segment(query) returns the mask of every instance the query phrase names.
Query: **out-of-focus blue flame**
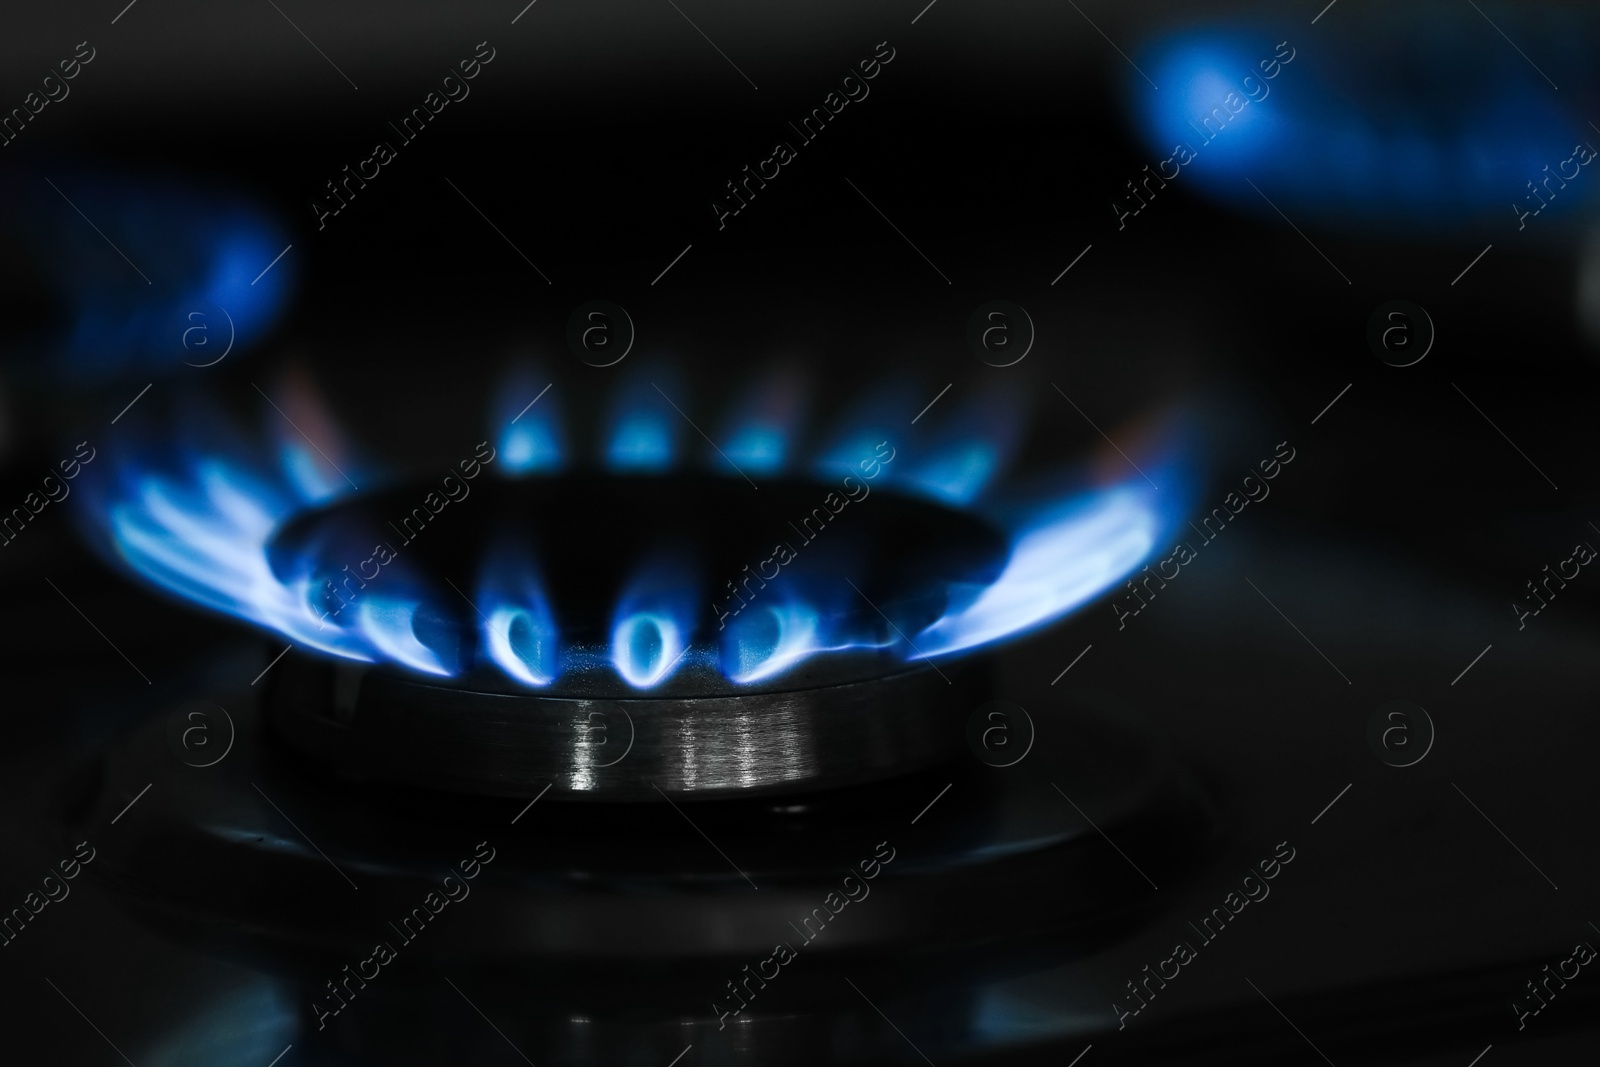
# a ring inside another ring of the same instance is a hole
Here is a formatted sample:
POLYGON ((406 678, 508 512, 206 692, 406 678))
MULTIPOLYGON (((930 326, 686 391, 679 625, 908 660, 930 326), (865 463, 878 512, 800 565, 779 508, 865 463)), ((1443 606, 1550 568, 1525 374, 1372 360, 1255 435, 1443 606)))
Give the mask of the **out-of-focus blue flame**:
MULTIPOLYGON (((1148 155, 1148 170, 1126 176, 1135 184, 1112 192, 1117 211, 1159 210, 1169 187, 1187 189, 1266 217, 1278 217, 1261 192, 1292 218, 1428 231, 1470 220, 1496 225, 1517 222, 1507 206, 1530 196, 1527 184, 1568 158, 1579 140, 1600 146, 1584 116, 1568 110, 1543 78, 1467 5, 1407 4, 1372 13, 1354 28, 1340 28, 1335 12, 1318 27, 1318 38, 1283 41, 1275 29, 1242 22, 1162 32, 1139 45, 1133 59, 1161 89, 1157 91, 1130 72, 1128 99, 1148 155)), ((1574 61, 1557 69, 1572 78, 1574 68, 1592 76, 1593 60, 1574 56, 1563 38, 1592 35, 1600 26, 1592 15, 1499 8, 1501 25, 1524 45, 1541 42, 1540 54, 1574 61)), ((1600 181, 1586 175, 1561 188, 1551 210, 1561 212, 1600 195, 1600 181)))
POLYGON ((739 469, 753 475, 774 475, 785 471, 789 457, 790 444, 803 414, 803 380, 793 372, 781 371, 772 374, 732 407, 732 415, 720 436, 722 457, 707 457, 713 468, 724 457, 739 469))
MULTIPOLYGON (((876 465, 881 456, 877 451, 881 443, 891 442, 890 448, 897 453, 892 442, 904 439, 903 429, 915 412, 907 386, 898 384, 879 389, 857 404, 839 421, 821 454, 813 464, 814 474, 831 481, 850 475, 860 478, 864 473, 863 463, 876 465)), ((896 477, 900 471, 891 463, 883 465, 877 473, 882 484, 896 477)))
POLYGON ((680 556, 663 555, 644 564, 626 586, 618 602, 611 629, 611 662, 620 675, 634 688, 649 688, 666 679, 679 666, 688 643, 693 638, 697 614, 696 591, 689 568, 680 556))
POLYGON ((673 429, 662 413, 641 411, 622 417, 607 446, 606 464, 609 469, 620 472, 662 472, 670 469, 675 461, 675 445, 673 429))
POLYGON ((529 366, 514 367, 497 391, 496 424, 498 435, 497 455, 500 473, 512 476, 560 471, 564 466, 566 454, 559 399, 548 391, 552 385, 547 378, 542 384, 529 366))
POLYGON ((38 340, 48 359, 75 373, 104 378, 137 370, 177 370, 222 358, 231 345, 230 358, 237 359, 271 330, 287 304, 296 271, 292 254, 267 267, 289 246, 287 234, 264 211, 245 200, 170 183, 109 178, 67 171, 48 175, 26 175, 14 183, 22 195, 14 231, 21 239, 65 318, 64 328, 38 340))
POLYGON ((729 461, 751 474, 770 475, 780 473, 785 467, 788 439, 784 428, 773 423, 752 418, 745 421, 731 432, 724 450, 729 461))
POLYGON ((659 473, 672 469, 677 459, 679 430, 684 417, 674 410, 666 392, 651 383, 635 379, 619 390, 615 399, 605 443, 604 464, 608 470, 631 473, 659 473))
POLYGON ((530 412, 514 425, 508 425, 501 436, 500 455, 503 472, 513 475, 532 473, 545 473, 559 470, 562 464, 562 453, 553 409, 534 415, 530 412))
POLYGON ((524 546, 508 536, 486 555, 479 577, 476 602, 485 614, 482 636, 493 662, 512 677, 525 684, 540 687, 550 684, 559 672, 559 634, 537 569, 524 546))
POLYGON ((298 440, 291 441, 283 440, 279 446, 284 474, 298 495, 309 501, 320 501, 335 495, 345 487, 310 446, 298 440))
POLYGON ((157 474, 111 457, 116 483, 111 489, 109 505, 100 513, 122 558, 132 569, 175 593, 212 608, 270 628, 323 652, 358 660, 376 659, 353 634, 319 624, 321 610, 314 607, 319 585, 309 573, 279 577, 267 562, 266 545, 278 522, 315 502, 296 491, 286 474, 272 481, 245 466, 214 457, 188 457, 175 468, 157 474))
POLYGON ((916 468, 907 480, 917 491, 950 504, 963 505, 975 500, 999 470, 1001 459, 999 448, 995 444, 985 441, 969 441, 948 447, 916 468))
POLYGON ((973 504, 1001 472, 1019 440, 1026 413, 1024 400, 1010 391, 990 390, 980 392, 963 401, 951 401, 958 406, 948 418, 931 417, 935 429, 928 443, 905 466, 901 488, 957 507, 973 504))
MULTIPOLYGON (((422 598, 400 595, 406 584, 395 576, 387 593, 361 592, 348 604, 326 584, 336 576, 318 573, 309 559, 274 568, 267 547, 278 525, 294 515, 349 490, 349 483, 321 456, 311 459, 296 446, 284 445, 275 452, 247 453, 215 441, 212 448, 129 444, 106 453, 85 475, 85 511, 114 553, 133 571, 180 597, 275 631, 298 645, 343 658, 366 662, 393 661, 432 675, 453 673, 415 635, 413 625, 422 598)), ((280 394, 304 425, 322 421, 306 398, 297 404, 280 394)), ((335 457, 342 454, 336 442, 321 434, 322 447, 335 457)), ((356 469, 347 457, 340 465, 348 472, 356 469)))

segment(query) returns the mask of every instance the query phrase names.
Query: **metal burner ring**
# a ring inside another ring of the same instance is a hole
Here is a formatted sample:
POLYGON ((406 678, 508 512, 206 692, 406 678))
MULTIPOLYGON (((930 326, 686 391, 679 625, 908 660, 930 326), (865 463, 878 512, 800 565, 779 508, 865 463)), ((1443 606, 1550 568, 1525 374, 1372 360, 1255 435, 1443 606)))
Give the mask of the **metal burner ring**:
POLYGON ((504 796, 536 796, 549 784, 559 785, 573 798, 625 801, 657 797, 707 797, 812 790, 882 779, 941 762, 963 750, 965 716, 981 699, 986 672, 981 660, 942 668, 923 666, 865 681, 788 691, 690 697, 619 699, 483 692, 429 683, 380 668, 306 660, 282 665, 269 698, 272 719, 280 735, 295 748, 350 775, 436 789, 504 796))

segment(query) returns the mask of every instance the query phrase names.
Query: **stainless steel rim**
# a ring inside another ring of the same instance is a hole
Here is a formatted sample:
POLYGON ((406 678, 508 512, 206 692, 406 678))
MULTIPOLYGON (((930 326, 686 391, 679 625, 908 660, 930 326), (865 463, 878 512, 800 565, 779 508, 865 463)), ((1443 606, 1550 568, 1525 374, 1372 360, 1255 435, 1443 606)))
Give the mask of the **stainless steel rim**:
POLYGON ((280 672, 270 698, 271 716, 280 735, 301 751, 356 776, 446 790, 530 798, 552 785, 571 798, 603 800, 744 795, 768 791, 795 792, 877 780, 925 767, 958 754, 964 743, 964 719, 978 699, 980 663, 938 668, 926 665, 867 681, 789 691, 682 698, 616 699, 489 693, 431 684, 382 669, 305 660, 280 672))

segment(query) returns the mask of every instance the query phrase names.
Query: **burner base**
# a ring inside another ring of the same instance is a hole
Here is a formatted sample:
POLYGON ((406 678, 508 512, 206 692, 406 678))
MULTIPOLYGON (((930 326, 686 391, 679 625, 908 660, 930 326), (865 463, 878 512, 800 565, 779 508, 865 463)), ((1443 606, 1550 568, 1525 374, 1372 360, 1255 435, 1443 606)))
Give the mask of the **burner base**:
POLYGON ((899 775, 949 759, 963 750, 965 717, 980 703, 987 672, 981 661, 939 668, 926 666, 868 681, 792 691, 691 698, 600 699, 476 692, 414 680, 385 670, 302 659, 282 666, 269 699, 273 726, 296 749, 354 777, 477 794, 530 798, 554 783, 571 799, 631 800, 798 792, 857 784, 899 775))
POLYGON ((419 1035, 474 1034, 454 1024, 461 1005, 441 976, 471 995, 537 1063, 592 1061, 600 1039, 606 1060, 670 1061, 690 1042, 710 1048, 731 1038, 762 1063, 808 1063, 857 1045, 878 1018, 849 985, 935 1000, 958 1045, 988 1031, 995 996, 1012 980, 1099 951, 1160 914, 1147 874, 1165 889, 1216 835, 1209 806, 1161 745, 1117 721, 1060 708, 1026 760, 1010 768, 988 767, 970 755, 895 779, 795 796, 737 796, 706 803, 568 803, 576 794, 562 786, 531 802, 350 781, 288 751, 252 707, 233 706, 234 744, 222 760, 203 768, 177 761, 165 723, 154 720, 116 745, 74 804, 74 829, 100 849, 91 871, 163 936, 274 975, 296 1008, 292 1043, 340 1062, 459 1063, 475 1057, 415 1044, 419 1035), (797 954, 766 994, 723 1024, 719 1014, 736 1006, 727 986, 753 969, 770 972, 779 942, 797 954), (143 789, 136 821, 96 836, 143 789), (1141 859, 1137 872, 1095 828, 1141 859), (380 942, 397 954, 398 964, 375 959, 380 942), (329 1011, 348 1001, 322 1031, 318 1010, 329 1011))
POLYGON ((1104 720, 1076 714, 1056 721, 1053 739, 1015 769, 991 768, 970 757, 891 780, 791 797, 745 796, 705 803, 573 804, 574 792, 555 787, 535 803, 359 782, 320 772, 277 742, 252 709, 233 709, 238 734, 228 756, 212 767, 191 767, 174 760, 163 723, 154 721, 113 749, 82 808, 81 823, 100 827, 153 779, 140 805, 142 833, 105 838, 94 869, 193 932, 210 925, 222 940, 370 951, 374 916, 404 915, 484 839, 497 851, 453 920, 451 937, 421 951, 486 960, 688 961, 771 951, 773 940, 816 907, 884 841, 894 854, 859 911, 876 919, 840 925, 812 953, 990 942, 1004 929, 1026 941, 1048 931, 1084 932, 1146 899, 1151 887, 1051 786, 1057 782, 1118 845, 1157 858, 1147 869, 1156 878, 1180 866, 1209 835, 1208 807, 1184 774, 1148 737, 1104 720), (993 907, 956 906, 968 892, 992 899, 993 907))

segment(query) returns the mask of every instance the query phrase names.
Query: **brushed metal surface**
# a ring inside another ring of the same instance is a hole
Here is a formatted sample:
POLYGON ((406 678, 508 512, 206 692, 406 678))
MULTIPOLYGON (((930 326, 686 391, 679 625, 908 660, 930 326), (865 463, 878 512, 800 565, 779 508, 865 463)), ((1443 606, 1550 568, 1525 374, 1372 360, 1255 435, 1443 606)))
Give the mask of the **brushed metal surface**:
POLYGON ((348 774, 378 780, 487 795, 532 797, 552 783, 577 798, 624 800, 749 794, 760 791, 802 791, 871 781, 926 767, 962 751, 965 719, 978 702, 985 670, 982 660, 939 668, 922 666, 869 681, 780 692, 692 698, 616 699, 487 693, 422 682, 382 669, 306 660, 284 665, 269 696, 272 723, 291 746, 348 774))

